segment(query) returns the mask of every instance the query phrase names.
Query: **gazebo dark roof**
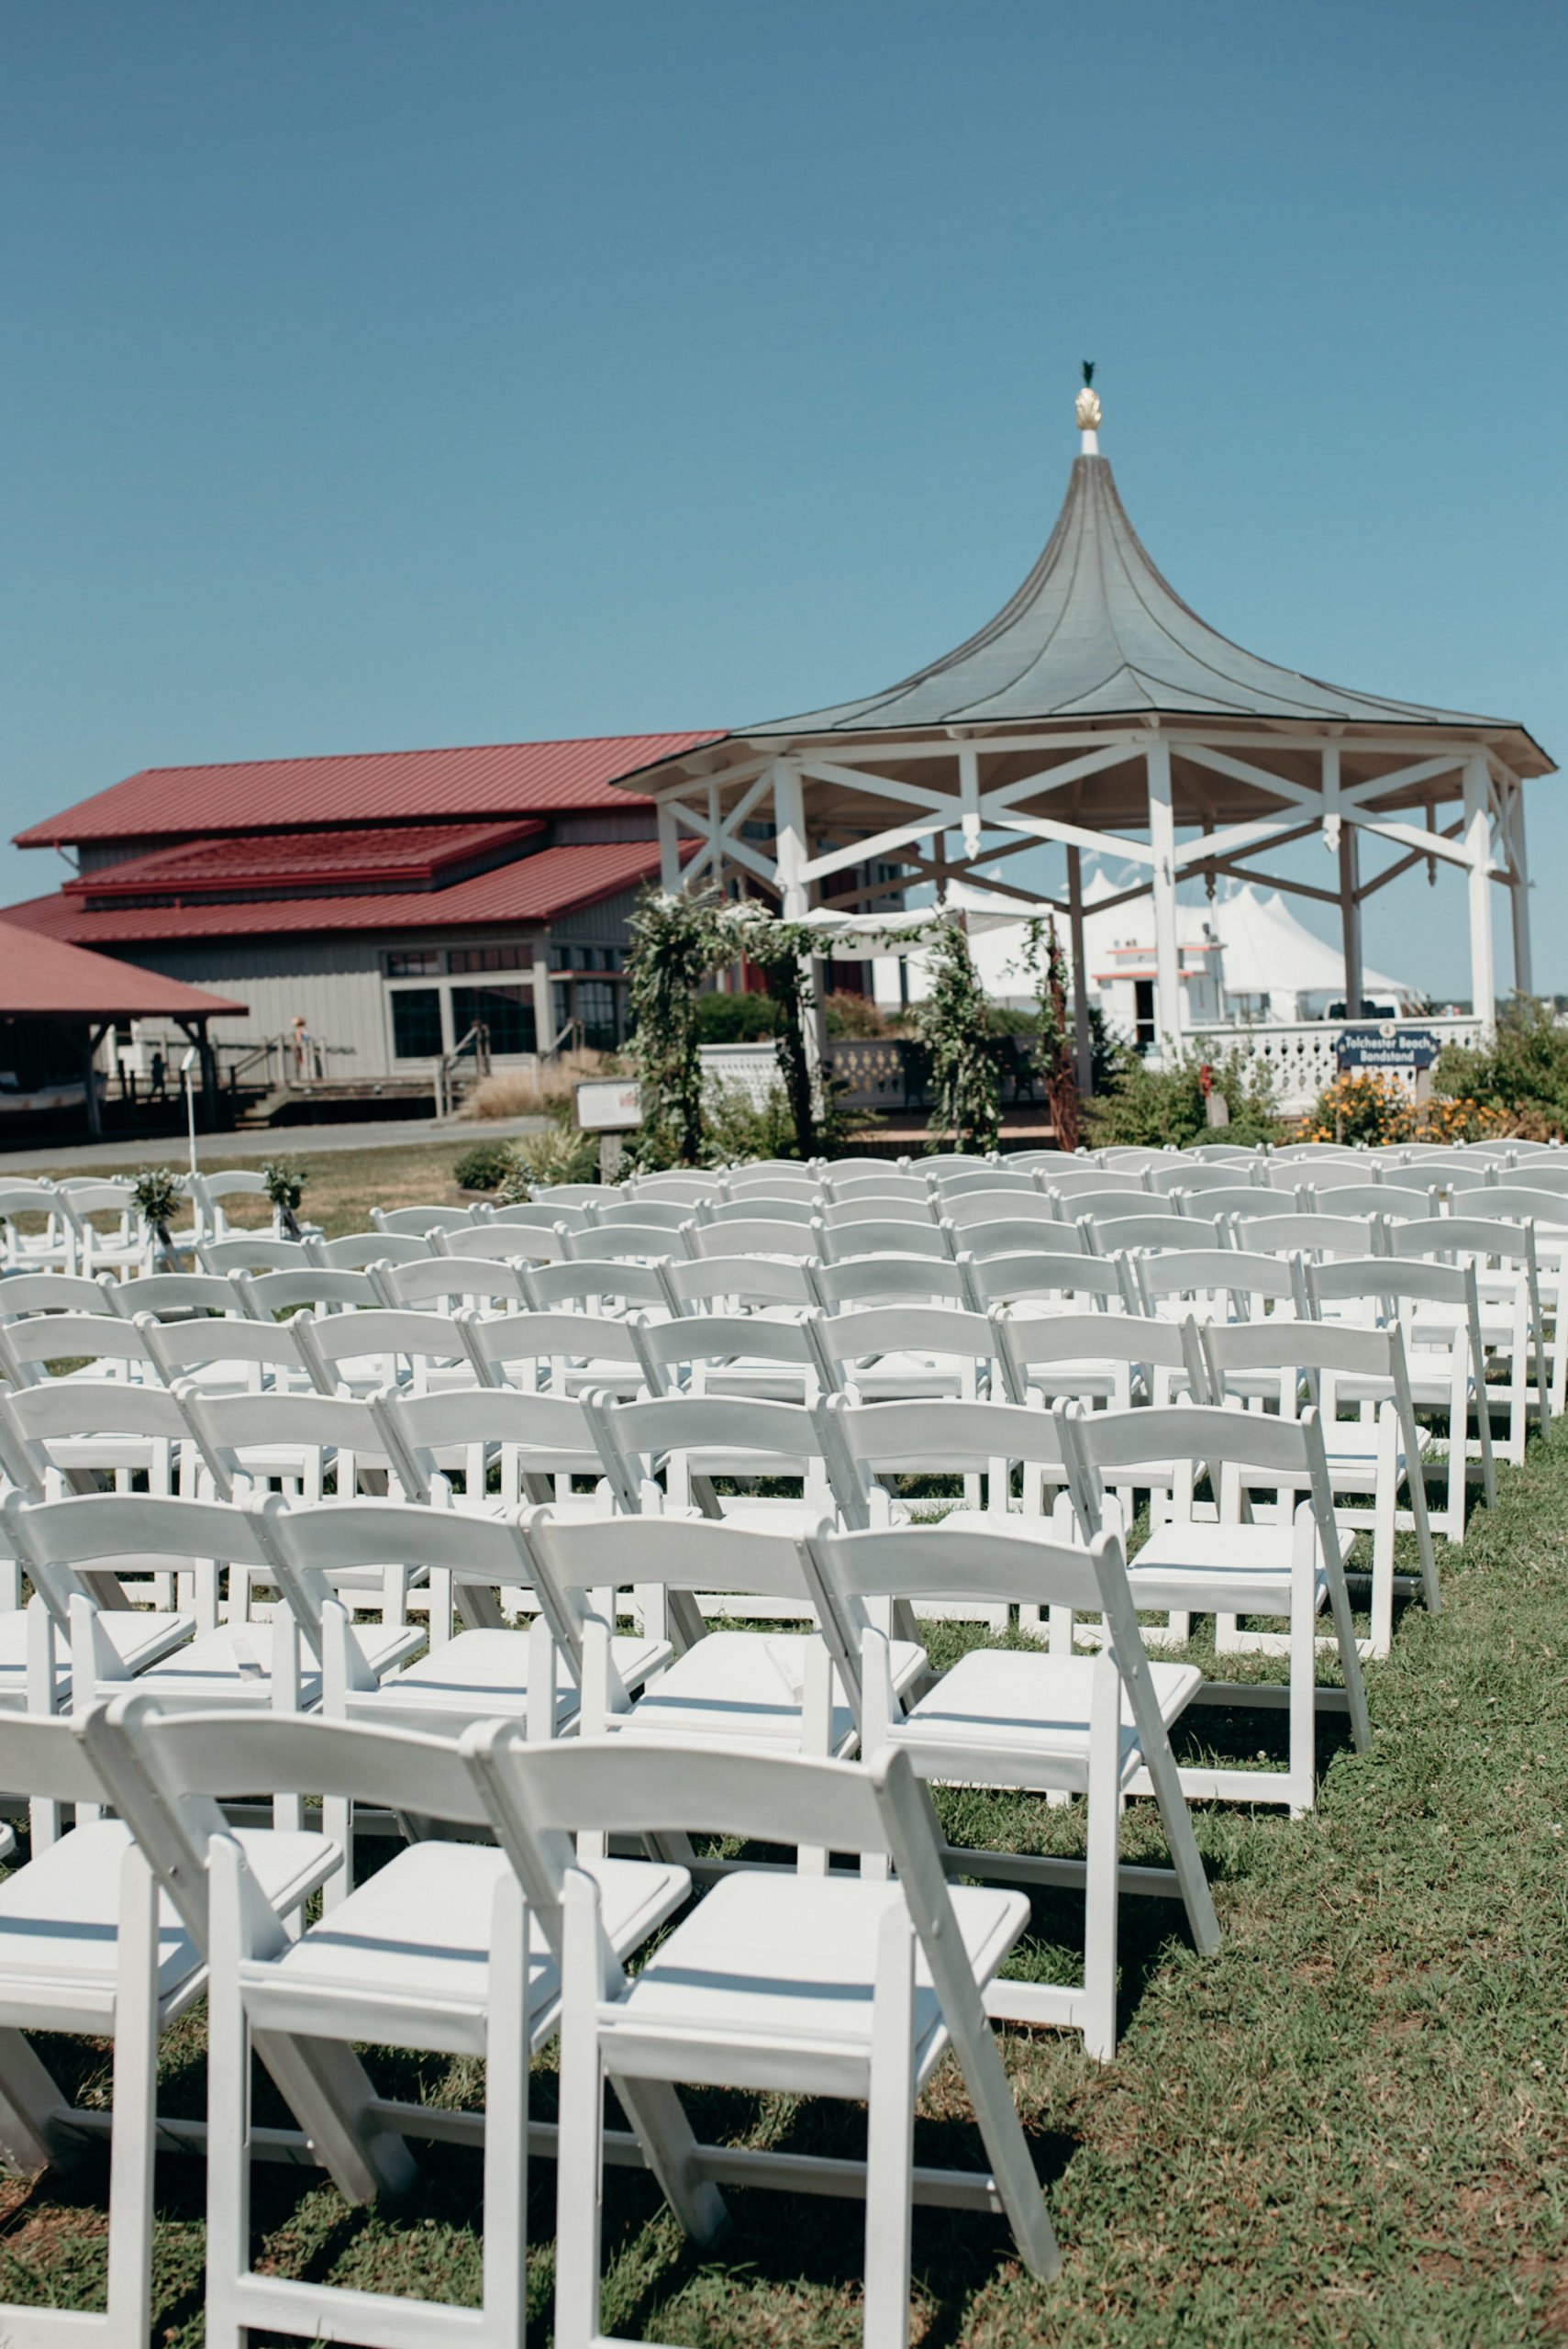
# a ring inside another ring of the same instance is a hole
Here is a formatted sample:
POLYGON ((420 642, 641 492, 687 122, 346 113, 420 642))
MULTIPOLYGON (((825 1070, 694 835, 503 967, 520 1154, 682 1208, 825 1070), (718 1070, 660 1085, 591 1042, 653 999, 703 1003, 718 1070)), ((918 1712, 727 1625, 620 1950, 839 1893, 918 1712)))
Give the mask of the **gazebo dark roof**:
POLYGON ((986 626, 951 652, 880 694, 736 730, 749 737, 867 732, 945 725, 1166 714, 1354 724, 1515 729, 1517 722, 1434 708, 1333 686, 1258 658, 1218 633, 1196 616, 1160 574, 1140 540, 1118 495, 1109 462, 1096 453, 1076 458, 1061 515, 1039 562, 1014 596, 986 626))

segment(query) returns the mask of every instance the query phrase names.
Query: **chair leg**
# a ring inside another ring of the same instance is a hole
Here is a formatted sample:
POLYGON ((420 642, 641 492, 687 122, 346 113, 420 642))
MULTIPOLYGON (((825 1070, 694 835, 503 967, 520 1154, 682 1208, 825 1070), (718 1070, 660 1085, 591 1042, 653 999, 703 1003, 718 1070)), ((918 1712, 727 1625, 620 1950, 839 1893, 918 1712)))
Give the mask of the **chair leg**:
POLYGON ((24 2175, 47 2167, 61 2157, 62 2146, 56 2125, 66 2118, 70 2103, 20 2031, 0 2027, 0 2161, 24 2175))
POLYGON ((158 1892, 151 1873, 139 1851, 132 1847, 122 1868, 114 2055, 106 2311, 110 2342, 118 2349, 145 2343, 150 2330, 156 2080, 159 2024, 157 1998, 158 1892))
POLYGON ((528 2024, 528 1920, 517 1880, 509 1871, 497 1888, 493 1922, 489 1976, 491 1988, 486 2037, 486 2087, 484 2190, 484 2306, 485 2329, 496 2349, 511 2349, 523 2342, 526 2323, 528 2234, 527 2224, 529 2035, 528 2024))
POLYGON ((1298 1520, 1289 1633, 1288 1782, 1290 1816, 1301 1817, 1314 1807, 1315 1794, 1316 1702, 1316 1623, 1315 1529, 1306 1529, 1298 1520))
POLYGON ((873 2019, 867 2153, 863 2339, 866 2349, 906 2349, 908 2338, 915 2083, 913 2055, 915 1935, 901 1898, 890 1904, 880 1930, 873 2019))
POLYGON ((1085 2054, 1107 2063, 1115 2054, 1118 1951, 1120 1802, 1120 1673, 1108 1644, 1095 1660, 1090 1714, 1086 1831, 1084 2033, 1085 2054))
POLYGON ((574 1870, 565 1879, 563 1904, 554 2340, 557 2349, 590 2349, 599 2336, 604 2072, 598 2041, 596 2008, 602 1982, 598 1900, 595 1886, 584 1873, 574 1870))
POLYGON ((208 2349, 245 2349, 246 2329, 239 2286, 249 2266, 250 2197, 250 2039, 239 1982, 240 1893, 238 1850, 225 1838, 212 1843, 211 1957, 208 2002, 208 2095, 206 2334, 208 2349))
POLYGON ((1390 1653, 1392 1640, 1397 1468, 1397 1429, 1393 1405, 1385 1404, 1380 1410, 1377 1423, 1378 1440, 1373 1505, 1370 1654, 1382 1659, 1390 1653))

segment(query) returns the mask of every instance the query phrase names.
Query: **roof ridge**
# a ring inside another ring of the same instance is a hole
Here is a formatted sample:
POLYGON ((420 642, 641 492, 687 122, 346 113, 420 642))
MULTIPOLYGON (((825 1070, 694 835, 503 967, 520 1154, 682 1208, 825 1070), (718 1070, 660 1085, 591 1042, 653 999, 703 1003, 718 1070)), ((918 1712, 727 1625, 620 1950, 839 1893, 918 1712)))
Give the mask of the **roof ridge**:
POLYGON ((142 767, 123 780, 129 781, 139 775, 178 775, 231 767, 319 764, 329 761, 350 763, 393 758, 426 758, 471 755, 486 751, 561 749, 568 747, 664 740, 719 740, 728 729, 658 729, 643 734, 637 733, 517 739, 483 743, 463 743, 372 751, 283 754, 278 756, 199 760, 142 767))

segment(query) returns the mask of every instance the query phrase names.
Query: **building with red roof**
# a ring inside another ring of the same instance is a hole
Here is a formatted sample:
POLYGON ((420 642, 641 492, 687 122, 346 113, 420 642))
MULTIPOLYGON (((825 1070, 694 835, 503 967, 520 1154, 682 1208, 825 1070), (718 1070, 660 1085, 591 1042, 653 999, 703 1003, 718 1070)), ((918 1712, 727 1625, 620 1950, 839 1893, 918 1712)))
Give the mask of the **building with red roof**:
MULTIPOLYGON (((210 1011, 215 1042, 231 1062, 305 1026, 314 1066, 326 1080, 424 1074, 482 1023, 494 1057, 518 1059, 549 1048, 571 1028, 590 1044, 612 1048, 624 1035, 626 923, 639 887, 660 870, 653 801, 637 791, 636 776, 673 757, 697 758, 720 734, 679 733, 146 769, 20 832, 17 845, 61 850, 76 868, 60 889, 5 910, 3 921, 61 946, 106 953, 177 985, 239 997, 210 1011)), ((150 1022, 178 1015, 150 1004, 134 1018, 150 1022)))

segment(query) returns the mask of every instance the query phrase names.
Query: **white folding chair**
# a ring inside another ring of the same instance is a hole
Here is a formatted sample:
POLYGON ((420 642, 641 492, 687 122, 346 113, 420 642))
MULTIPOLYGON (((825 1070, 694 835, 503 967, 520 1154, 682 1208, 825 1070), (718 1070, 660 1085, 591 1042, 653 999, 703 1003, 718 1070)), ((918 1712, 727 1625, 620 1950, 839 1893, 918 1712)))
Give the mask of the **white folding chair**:
POLYGON ((804 1268, 817 1303, 827 1312, 898 1305, 949 1305, 966 1308, 971 1302, 962 1270, 953 1258, 904 1255, 870 1255, 833 1263, 810 1264, 804 1268))
POLYGON ((471 1208, 431 1204, 413 1206, 387 1210, 373 1206, 371 1210, 371 1223, 381 1233, 425 1239, 436 1231, 453 1232, 471 1227, 474 1220, 471 1208))
POLYGON ((996 1390, 997 1340, 990 1318, 947 1304, 902 1304, 887 1303, 818 1317, 814 1338, 829 1371, 825 1388, 848 1391, 859 1401, 878 1401, 945 1396, 972 1399, 996 1390))
POLYGON ((863 2337, 869 2349, 899 2349, 907 2338, 912 2201, 984 2201, 1006 2213, 1020 2256, 1037 2277, 1054 2276, 1060 2255, 983 2004, 984 1992, 1028 1920, 1022 1894, 946 1883, 929 1806, 906 1755, 894 1748, 869 1767, 790 1755, 613 1738, 530 1747, 509 1724, 470 1732, 464 1749, 539 1923, 560 1917, 562 2000, 555 2326, 560 2349, 605 2344, 599 2286, 605 2078, 631 2110, 650 2159, 687 2232, 706 2241, 723 2223, 723 2205, 673 2096, 676 2082, 840 2097, 870 2104, 864 2166, 762 2153, 728 2157, 727 2176, 864 2193, 866 2207, 863 2337), (873 1864, 874 1875, 802 1876, 744 1869, 728 1875, 629 1978, 617 1960, 606 1894, 572 1851, 572 1832, 711 1831, 781 1845, 852 1851, 873 1864), (990 2165, 984 2190, 970 2175, 913 2169, 913 2106, 923 2085, 950 2048, 955 2055, 990 2165))
POLYGON ((1536 1410, 1543 1435, 1550 1432, 1551 1414, 1546 1326, 1533 1224, 1516 1225, 1478 1215, 1431 1219, 1395 1227, 1390 1238, 1396 1257, 1469 1262, 1474 1268, 1483 1336, 1488 1346, 1488 1397, 1491 1408, 1506 1403, 1509 1419, 1503 1441, 1504 1456, 1516 1464, 1523 1464, 1530 1411, 1536 1410))
POLYGON ((361 1271, 331 1266, 306 1267, 252 1273, 242 1269, 230 1275, 247 1313, 260 1321, 272 1322, 304 1309, 321 1319, 334 1314, 348 1314, 382 1308, 387 1301, 376 1277, 376 1266, 361 1271))
MULTIPOLYGON (((489 1823, 475 1781, 450 1740, 312 1720, 161 1713, 155 1699, 131 1697, 113 1709, 99 1744, 125 1771, 139 1805, 138 1833, 161 1857, 165 1885, 195 1879, 204 1898, 209 1950, 206 2340, 237 2347, 251 2331, 399 2349, 423 2344, 517 2349, 525 2332, 529 2057, 558 2028, 561 1970, 527 1915, 518 1882, 505 1855, 485 1842, 441 1839, 440 1826, 470 1831, 489 1823), (437 2110, 377 2099, 354 2048, 363 2043, 465 2056, 485 2065, 484 2298, 480 2310, 272 2275, 251 2266, 249 2181, 255 2138, 249 2078, 254 2043, 308 2133, 356 2199, 413 2183, 415 2167, 397 2132, 425 2133, 437 2110), (417 1837, 373 1876, 296 1935, 217 1806, 258 1787, 392 1808, 417 1837)), ((609 1947, 627 1955, 684 1902, 686 1873, 667 1864, 614 1860, 594 1866, 609 1947)))
MULTIPOLYGON (((1198 1330, 1213 1401, 1237 1394, 1251 1404, 1271 1403, 1283 1419, 1296 1418, 1304 1391, 1318 1410, 1329 1485, 1336 1497, 1338 1523, 1352 1539, 1362 1530, 1372 1536, 1371 1632, 1361 1652, 1379 1659, 1390 1653, 1395 1592, 1421 1591, 1430 1612, 1440 1611, 1440 1598, 1425 1485, 1423 1433, 1416 1419, 1399 1323, 1377 1329, 1279 1318, 1248 1324, 1207 1324, 1198 1330), (1415 1531, 1421 1565, 1418 1577, 1395 1575, 1395 1535, 1401 1527, 1415 1531), (1370 1510, 1348 1510, 1338 1498, 1344 1494, 1370 1497, 1370 1510), (1400 1485, 1408 1484, 1412 1507, 1398 1508, 1400 1485)), ((1231 1621, 1220 1624, 1219 1644, 1245 1645, 1231 1621)))
MULTIPOLYGON (((1217 1489, 1218 1521, 1177 1514, 1152 1531, 1128 1571, 1133 1599, 1139 1609, 1286 1619, 1283 1645, 1288 1660, 1288 1754, 1284 1773, 1226 1766, 1184 1768, 1180 1776, 1186 1798, 1286 1805, 1294 1817, 1311 1808, 1315 1798, 1317 1616, 1328 1605, 1354 1744, 1364 1751, 1372 1736, 1318 1416, 1310 1407, 1293 1423, 1241 1409, 1191 1404, 1124 1412, 1058 1412, 1075 1511, 1087 1538, 1116 1525, 1106 1484, 1151 1452, 1203 1464, 1217 1489), (1251 1489, 1307 1488, 1309 1496, 1280 1522, 1248 1522, 1245 1505, 1251 1489)), ((1218 1680, 1205 1682, 1195 1700, 1258 1707, 1276 1700, 1258 1685, 1218 1680)))
MULTIPOLYGON (((0 2332, 19 2349, 138 2349, 150 2338, 152 2270, 154 2147, 161 2130, 154 2103, 161 2032, 196 2003, 207 1985, 203 1948, 160 1890, 126 1824, 92 1816, 106 1796, 117 1799, 118 1786, 67 1723, 0 1718, 0 1781, 55 1806, 76 1803, 87 1822, 46 1845, 0 1884, 0 2153, 15 2169, 29 2173, 78 2156, 83 2140, 105 2132, 110 2137, 106 2307, 101 2311, 0 2304, 0 2332), (74 2109, 28 2036, 42 2032, 113 2042, 112 2110, 74 2109)), ((239 1832, 236 1847, 284 1929, 338 1857, 322 1836, 239 1832)))
POLYGON ((512 1386, 525 1392, 575 1396, 595 1387, 636 1395, 652 1381, 641 1334, 642 1317, 617 1318, 584 1311, 527 1311, 519 1314, 484 1316, 463 1311, 459 1317, 471 1353, 484 1384, 512 1386))
POLYGON ((618 1509, 629 1513, 693 1514, 796 1531, 833 1508, 817 1413, 805 1405, 755 1397, 681 1394, 620 1403, 602 1394, 584 1397, 584 1409, 618 1509), (717 1494, 718 1482, 754 1484, 759 1480, 800 1484, 800 1497, 717 1494))
POLYGON ((7 1323, 41 1315, 70 1313, 97 1316, 114 1312, 114 1299, 107 1292, 117 1285, 111 1275, 102 1274, 91 1276, 56 1270, 0 1272, 0 1322, 7 1323))
POLYGON ((644 1384, 651 1394, 755 1396, 807 1404, 838 1383, 819 1332, 825 1317, 814 1309, 790 1319, 755 1315, 686 1315, 657 1322, 632 1316, 632 1328, 644 1367, 644 1384))
POLYGON ((1173 1870, 1138 1869, 1137 1889, 1183 1898, 1196 1944, 1207 1954, 1218 1945, 1218 1928, 1169 1742, 1169 1731, 1202 1682, 1197 1667, 1148 1662, 1118 1538, 1103 1534, 1087 1549, 1020 1533, 919 1527, 836 1533, 824 1526, 805 1546, 821 1584, 823 1613, 839 1615, 846 1642, 859 1635, 862 1755, 868 1763, 891 1747, 906 1752, 922 1779, 952 1785, 1084 1797, 1088 1863, 948 1846, 942 1854, 950 1874, 1036 1884, 1081 1883, 1085 1894, 1084 1984, 1079 1987, 994 1979, 985 1997, 992 2017, 1082 2031, 1087 2054, 1107 2061, 1115 2052, 1120 1815, 1129 1787, 1147 1772, 1173 1855, 1173 1870), (981 1605, 1018 1603, 1021 1612, 1098 1609, 1108 1629, 1097 1656, 973 1648, 905 1711, 889 1665, 890 1645, 867 1608, 896 1599, 915 1605, 960 1586, 981 1605))
POLYGON ((259 1392, 272 1386, 297 1392, 316 1392, 312 1373, 298 1345, 293 1322, 238 1315, 226 1319, 207 1315, 187 1320, 160 1323, 150 1317, 139 1325, 162 1381, 171 1386, 187 1379, 205 1391, 259 1392))
POLYGON ((306 1308, 295 1316, 291 1328, 317 1392, 324 1396, 366 1396, 390 1386, 407 1385, 415 1393, 469 1388, 483 1383, 484 1375, 468 1340, 469 1317, 382 1308, 318 1318, 306 1308))

